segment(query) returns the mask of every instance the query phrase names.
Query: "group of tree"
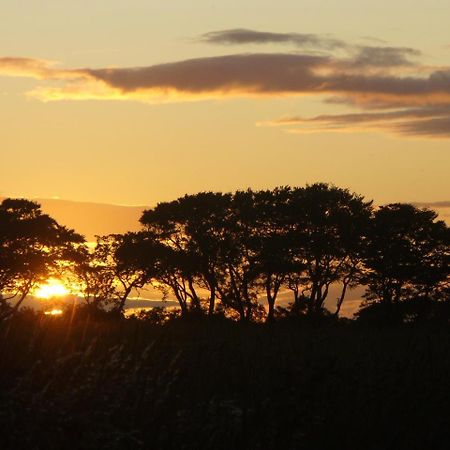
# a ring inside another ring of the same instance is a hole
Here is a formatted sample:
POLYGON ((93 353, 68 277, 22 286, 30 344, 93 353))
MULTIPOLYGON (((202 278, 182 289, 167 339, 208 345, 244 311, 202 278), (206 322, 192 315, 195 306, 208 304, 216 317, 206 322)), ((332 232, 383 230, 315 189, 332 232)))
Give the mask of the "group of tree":
POLYGON ((150 285, 162 292, 163 298, 176 298, 182 316, 223 314, 244 321, 260 320, 266 314, 268 322, 274 320, 278 311, 277 302, 280 292, 291 292, 292 302, 283 315, 323 316, 331 285, 341 287, 332 315, 338 316, 348 289, 358 285, 366 286, 366 307, 360 313, 361 318, 368 317, 375 308, 392 311, 405 304, 432 305, 426 314, 436 314, 435 305, 449 305, 449 286, 450 234, 448 226, 432 211, 407 204, 391 204, 375 208, 371 202, 352 192, 327 184, 318 183, 304 187, 281 187, 269 190, 226 193, 204 192, 161 203, 142 214, 142 231, 98 237, 95 246, 89 246, 80 235, 59 225, 40 210, 39 205, 26 200, 5 200, 0 207, 0 291, 6 297, 19 295, 19 305, 36 284, 54 274, 69 280, 92 308, 105 308, 123 313, 128 296, 134 291, 150 285))
POLYGON ((38 285, 43 283, 57 271, 69 259, 73 249, 84 241, 83 237, 71 230, 58 224, 54 219, 43 213, 37 203, 22 199, 6 199, 0 205, 0 318, 5 318, 17 311, 25 299, 38 285), (7 300, 14 300, 16 304, 12 308, 7 300))

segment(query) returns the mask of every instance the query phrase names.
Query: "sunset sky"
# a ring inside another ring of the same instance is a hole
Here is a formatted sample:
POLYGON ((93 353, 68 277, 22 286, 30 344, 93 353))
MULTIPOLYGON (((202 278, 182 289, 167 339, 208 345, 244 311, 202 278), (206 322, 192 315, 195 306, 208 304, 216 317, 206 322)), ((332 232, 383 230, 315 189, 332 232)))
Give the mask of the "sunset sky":
POLYGON ((226 0, 173 0, 169 1, 129 0, 2 0, 0 32, 0 149, 1 161, 0 196, 19 196, 99 202, 127 205, 147 205, 203 190, 229 190, 294 185, 323 181, 347 187, 381 203, 398 201, 439 202, 450 201, 450 5, 449 0, 226 0))

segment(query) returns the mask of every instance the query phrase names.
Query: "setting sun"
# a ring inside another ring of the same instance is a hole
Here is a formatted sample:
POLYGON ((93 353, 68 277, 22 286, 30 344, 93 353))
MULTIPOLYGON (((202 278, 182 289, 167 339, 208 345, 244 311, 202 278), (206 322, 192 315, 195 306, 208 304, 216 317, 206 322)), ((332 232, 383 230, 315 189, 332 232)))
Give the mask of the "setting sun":
POLYGON ((53 310, 43 312, 45 315, 56 316, 64 314, 62 313, 64 312, 60 309, 51 309, 53 310))
POLYGON ((65 296, 69 294, 69 292, 66 287, 62 284, 60 280, 56 279, 49 279, 45 284, 40 286, 35 292, 35 296, 39 298, 46 299, 54 297, 61 297, 65 296))

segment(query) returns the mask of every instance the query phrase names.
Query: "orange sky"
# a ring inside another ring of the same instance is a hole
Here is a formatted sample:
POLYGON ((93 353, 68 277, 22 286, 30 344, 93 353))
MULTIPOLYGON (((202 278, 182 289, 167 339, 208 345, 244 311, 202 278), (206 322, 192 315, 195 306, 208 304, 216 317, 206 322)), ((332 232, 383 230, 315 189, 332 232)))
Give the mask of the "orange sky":
POLYGON ((4 0, 0 33, 1 196, 52 197, 75 200, 144 206, 202 190, 229 190, 323 181, 352 189, 380 203, 399 201, 435 202, 450 200, 450 34, 447 21, 450 14, 450 3, 444 0, 342 1, 252 0, 151 2, 142 0, 79 0, 4 0))

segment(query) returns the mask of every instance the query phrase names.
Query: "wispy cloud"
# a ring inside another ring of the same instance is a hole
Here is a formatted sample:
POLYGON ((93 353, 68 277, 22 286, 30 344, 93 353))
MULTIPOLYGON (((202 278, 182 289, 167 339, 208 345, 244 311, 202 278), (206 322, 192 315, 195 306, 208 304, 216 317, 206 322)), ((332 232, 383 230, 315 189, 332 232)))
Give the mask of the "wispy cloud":
POLYGON ((350 63, 352 63, 357 67, 379 67, 383 68, 390 67, 404 67, 417 65, 415 59, 421 56, 421 52, 415 49, 407 47, 372 46, 360 46, 355 50, 355 54, 350 63))
POLYGON ((330 50, 347 47, 347 44, 343 41, 329 36, 309 33, 304 34, 300 33, 279 33, 258 31, 249 29, 239 28, 208 32, 200 36, 199 41, 212 44, 231 45, 254 44, 292 44, 298 47, 305 48, 323 49, 330 50))
POLYGON ((372 112, 326 115, 321 115, 309 118, 294 116, 261 123, 258 125, 279 126, 288 126, 290 131, 296 133, 338 132, 361 131, 385 131, 407 136, 450 137, 450 106, 446 107, 434 107, 412 108, 392 111, 372 112))
POLYGON ((350 46, 342 41, 317 35, 289 33, 267 33, 248 30, 226 30, 204 34, 202 40, 221 43, 270 42, 291 42, 298 46, 328 48, 327 53, 249 53, 191 59, 141 67, 65 69, 50 61, 27 58, 10 57, 0 58, 0 75, 33 78, 56 83, 42 83, 29 94, 43 101, 95 99, 134 100, 151 102, 196 100, 221 98, 308 95, 320 96, 325 102, 341 103, 346 108, 354 108, 351 113, 310 117, 299 116, 265 122, 264 125, 288 126, 291 132, 353 131, 367 129, 392 132, 399 135, 450 138, 450 67, 430 67, 419 64, 421 53, 414 48, 383 46, 350 46))
POLYGON ((450 208, 450 201, 439 201, 437 202, 414 202, 413 204, 418 207, 431 208, 431 209, 436 208, 450 208))
POLYGON ((22 77, 30 77, 43 80, 61 80, 76 79, 85 76, 83 70, 76 70, 60 69, 56 68, 57 62, 47 60, 18 57, 0 57, 0 75, 22 77))
POLYGON ((356 67, 382 67, 405 66, 414 65, 414 59, 420 56, 421 52, 415 49, 407 47, 398 47, 386 46, 384 41, 378 39, 370 38, 379 44, 374 46, 352 44, 340 39, 337 39, 329 35, 306 33, 282 33, 266 32, 240 28, 238 29, 231 29, 208 32, 197 38, 201 42, 224 45, 271 44, 292 45, 296 47, 312 51, 323 50, 331 51, 336 50, 341 50, 349 56, 349 63, 351 63, 356 67))

